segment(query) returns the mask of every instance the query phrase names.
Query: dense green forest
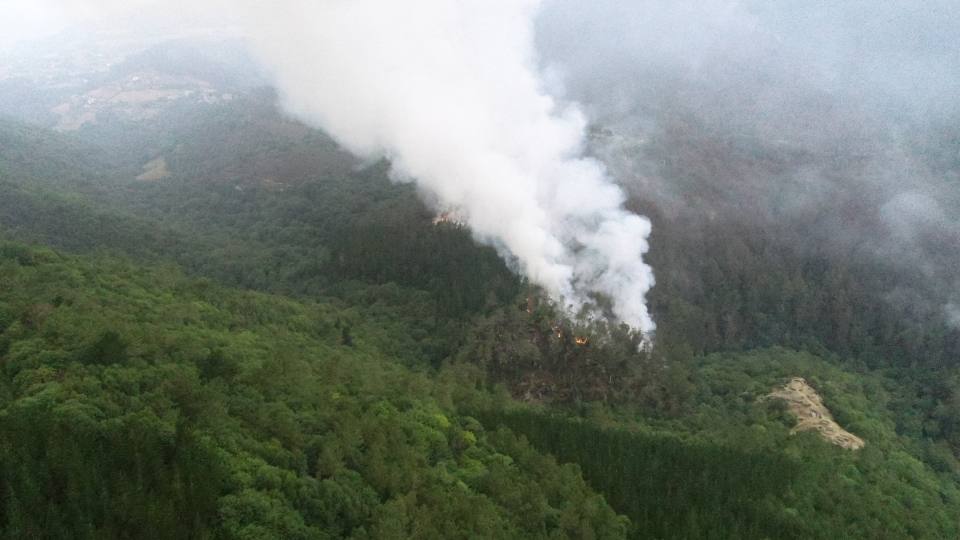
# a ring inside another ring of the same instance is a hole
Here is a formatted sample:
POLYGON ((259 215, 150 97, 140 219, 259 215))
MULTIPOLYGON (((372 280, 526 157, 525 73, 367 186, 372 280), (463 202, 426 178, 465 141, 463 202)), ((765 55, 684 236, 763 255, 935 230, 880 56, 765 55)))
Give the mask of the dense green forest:
POLYGON ((832 252, 799 247, 788 228, 755 230, 731 214, 706 226, 659 213, 650 201, 630 201, 656 221, 650 257, 659 277, 651 301, 659 326, 655 347, 638 351, 639 335, 611 324, 566 319, 496 255, 456 224, 437 225, 411 185, 391 183, 383 163, 356 163, 325 136, 279 115, 270 92, 253 90, 230 103, 198 110, 172 108, 146 130, 108 121, 67 136, 11 120, 0 120, 0 487, 2 531, 6 537, 403 538, 952 538, 960 534, 960 370, 960 332, 933 314, 892 305, 881 292, 913 280, 909 274, 832 252), (795 419, 779 404, 761 398, 793 375, 805 377, 818 390, 839 423, 868 442, 857 452, 831 446, 812 433, 790 434, 795 419), (145 162, 164 157, 171 175, 156 181, 135 180, 145 162))
POLYGON ((340 303, 299 303, 274 296, 226 289, 206 280, 189 280, 171 267, 149 269, 106 257, 79 259, 13 244, 2 245, 3 401, 0 417, 3 515, 1 522, 6 537, 221 537, 253 538, 510 536, 515 537, 621 537, 627 525, 598 495, 587 488, 575 466, 559 466, 504 429, 487 431, 476 419, 458 413, 452 403, 479 400, 469 371, 452 371, 433 378, 390 361, 382 346, 392 335, 340 303))

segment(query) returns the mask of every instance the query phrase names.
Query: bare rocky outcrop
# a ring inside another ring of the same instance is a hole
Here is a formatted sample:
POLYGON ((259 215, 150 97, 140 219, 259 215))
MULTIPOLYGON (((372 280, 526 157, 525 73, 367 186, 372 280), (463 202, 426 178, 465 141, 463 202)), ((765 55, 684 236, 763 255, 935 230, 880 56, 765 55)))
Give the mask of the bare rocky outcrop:
POLYGON ((787 403, 789 411, 797 417, 797 423, 791 433, 814 430, 818 432, 820 436, 829 442, 846 449, 857 450, 865 446, 865 441, 839 426, 823 403, 818 393, 802 377, 795 377, 780 389, 775 390, 765 397, 769 399, 781 399, 787 403))

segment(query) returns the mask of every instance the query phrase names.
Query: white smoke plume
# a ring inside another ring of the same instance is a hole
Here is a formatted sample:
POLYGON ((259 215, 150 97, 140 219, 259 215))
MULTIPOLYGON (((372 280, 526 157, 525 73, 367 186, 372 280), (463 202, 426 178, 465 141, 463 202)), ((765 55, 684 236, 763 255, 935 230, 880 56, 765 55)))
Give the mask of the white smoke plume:
POLYGON ((357 156, 389 159, 396 178, 415 181, 424 193, 463 217, 478 240, 495 246, 522 273, 575 314, 593 305, 597 295, 607 298, 615 318, 648 335, 656 328, 647 310, 645 296, 654 283, 653 271, 643 260, 651 227, 649 220, 622 209, 626 195, 610 180, 600 162, 582 157, 586 121, 577 106, 557 102, 544 89, 537 68, 534 27, 541 0, 245 0, 169 1, 141 0, 38 0, 32 5, 54 7, 80 21, 109 17, 146 17, 151 7, 168 20, 212 17, 227 25, 239 24, 252 41, 290 113, 324 130, 357 156))
POLYGON ((259 52, 272 73, 287 109, 306 121, 323 128, 347 148, 360 156, 389 158, 395 175, 416 181, 421 189, 462 215, 478 239, 496 246, 533 282, 575 312, 591 303, 595 293, 609 298, 615 317, 646 334, 655 329, 644 300, 654 281, 652 270, 643 260, 651 222, 623 209, 624 195, 595 160, 581 158, 586 119, 575 106, 559 104, 544 91, 536 69, 533 28, 539 0, 323 0, 246 3, 242 9, 259 52))

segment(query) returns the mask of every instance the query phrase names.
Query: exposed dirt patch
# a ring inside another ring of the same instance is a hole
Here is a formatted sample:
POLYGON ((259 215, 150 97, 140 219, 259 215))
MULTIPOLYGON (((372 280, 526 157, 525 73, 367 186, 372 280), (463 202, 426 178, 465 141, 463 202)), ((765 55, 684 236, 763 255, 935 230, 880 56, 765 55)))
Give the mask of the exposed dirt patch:
POLYGON ((169 177, 170 175, 165 158, 159 157, 145 164, 143 168, 143 173, 136 177, 137 180, 144 181, 157 181, 169 177))
POLYGON ((51 111, 58 116, 58 122, 55 128, 60 131, 75 131, 89 124, 96 124, 101 114, 107 114, 128 120, 137 121, 149 120, 158 116, 162 109, 171 103, 186 100, 198 103, 213 104, 233 100, 233 95, 220 92, 208 82, 190 77, 173 76, 151 71, 144 71, 126 78, 118 79, 80 94, 71 96, 68 100, 52 108, 51 111))
POLYGON ((840 447, 855 450, 862 448, 865 444, 864 440, 847 431, 837 424, 830 412, 824 405, 820 396, 803 378, 795 377, 781 388, 773 391, 765 398, 770 399, 782 399, 787 403, 789 410, 797 417, 797 425, 793 428, 792 432, 815 430, 827 441, 840 447))

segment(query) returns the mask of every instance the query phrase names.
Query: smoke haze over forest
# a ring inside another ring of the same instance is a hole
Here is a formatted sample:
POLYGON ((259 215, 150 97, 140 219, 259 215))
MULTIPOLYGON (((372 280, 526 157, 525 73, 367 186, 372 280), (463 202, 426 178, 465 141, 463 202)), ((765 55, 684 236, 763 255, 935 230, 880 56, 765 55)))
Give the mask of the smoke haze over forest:
MULTIPOLYGON (((736 219, 764 230, 783 229, 800 249, 847 253, 905 273, 919 291, 887 290, 892 302, 937 303, 947 320, 955 320, 960 259, 960 202, 956 174, 960 80, 960 12, 952 2, 817 2, 794 6, 750 1, 642 2, 549 0, 500 7, 460 4, 466 21, 486 12, 488 22, 502 14, 500 22, 465 30, 464 42, 490 52, 496 44, 506 54, 459 58, 464 63, 488 61, 497 66, 514 53, 517 71, 500 82, 527 78, 525 92, 558 103, 546 106, 545 115, 567 125, 569 141, 557 146, 555 161, 577 156, 578 109, 593 129, 587 146, 641 209, 653 205, 666 218, 693 220, 736 219), (511 20, 518 24, 513 41, 503 33, 511 20)), ((11 9, 28 23, 6 41, 52 32, 77 21, 89 28, 110 28, 116 16, 132 27, 230 26, 253 38, 254 54, 274 78, 290 111, 324 128, 361 155, 389 155, 400 177, 420 177, 428 196, 443 207, 462 207, 476 196, 450 192, 452 169, 429 171, 411 162, 414 149, 398 149, 424 133, 381 133, 366 141, 357 138, 359 124, 350 113, 339 122, 323 111, 344 110, 334 95, 319 109, 328 71, 345 84, 343 67, 369 65, 375 74, 379 41, 358 39, 342 57, 323 47, 340 39, 320 22, 340 3, 261 3, 106 2, 76 0, 65 2, 13 2, 11 9)), ((535 281, 581 305, 590 290, 643 297, 653 280, 639 258, 645 243, 632 246, 634 263, 604 276, 611 253, 595 259, 579 250, 589 229, 573 231, 594 218, 583 212, 581 224, 562 232, 532 222, 513 231, 501 230, 504 215, 571 223, 568 216, 532 217, 566 199, 590 200, 564 187, 542 210, 464 211, 479 238, 499 246, 535 281), (535 231, 540 240, 520 240, 519 230, 535 231)), ((443 13, 443 3, 418 2, 379 28, 357 28, 357 33, 404 31, 443 13)), ((425 85, 411 86, 409 95, 441 107, 430 91, 440 91, 443 69, 437 64, 421 74, 425 85)), ((653 327, 641 309, 621 306, 621 316, 648 330, 653 327)), ((513 100, 504 122, 538 108, 513 100)), ((391 106, 386 94, 372 97, 370 113, 391 106)), ((353 6, 357 13, 384 12, 379 2, 353 6)), ((439 48, 454 50, 439 37, 416 55, 439 48)), ((615 216, 618 196, 612 191, 604 213, 615 216)), ((633 237, 644 238, 644 226, 628 225, 633 237)), ((516 92, 488 78, 503 96, 516 92)), ((440 162, 427 151, 422 161, 432 167, 440 162)), ((507 153, 528 149, 537 135, 507 153)), ((482 111, 479 101, 462 111, 482 111)), ((451 115, 437 108, 437 121, 451 115)), ((492 174, 478 173, 479 186, 492 174)), ((480 171, 476 160, 464 170, 480 171)), ((398 111, 411 106, 397 99, 398 111)), ((472 74, 484 78, 479 63, 472 74)))

